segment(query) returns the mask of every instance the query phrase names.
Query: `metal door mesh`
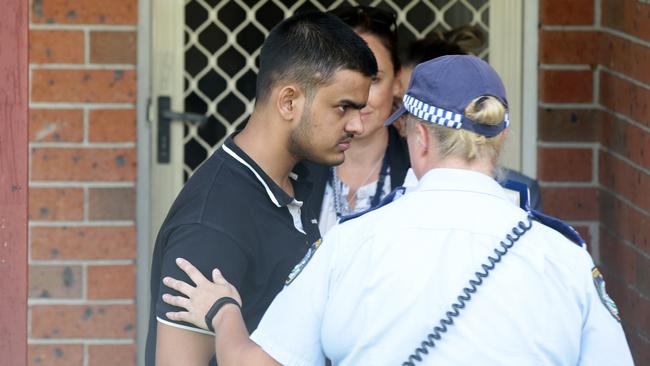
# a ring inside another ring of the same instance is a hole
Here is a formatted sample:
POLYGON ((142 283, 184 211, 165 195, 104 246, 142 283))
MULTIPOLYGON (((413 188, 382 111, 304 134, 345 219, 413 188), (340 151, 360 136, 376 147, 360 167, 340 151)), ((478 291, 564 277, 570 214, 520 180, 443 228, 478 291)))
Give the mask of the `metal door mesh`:
MULTIPOLYGON (((391 9, 398 14, 398 33, 401 45, 422 38, 435 31, 443 31, 467 24, 477 25, 488 34, 489 0, 437 0, 415 1, 410 0, 374 1, 315 1, 301 0, 297 1, 269 0, 265 1, 249 0, 185 0, 185 34, 184 101, 185 111, 203 114, 209 117, 207 123, 200 126, 185 123, 183 142, 184 150, 183 179, 187 180, 192 173, 211 153, 218 148, 226 137, 248 118, 253 108, 259 51, 265 37, 274 25, 295 12, 308 9, 328 10, 346 3, 354 5, 361 4, 391 9)), ((489 48, 485 47, 478 56, 487 58, 489 48)))

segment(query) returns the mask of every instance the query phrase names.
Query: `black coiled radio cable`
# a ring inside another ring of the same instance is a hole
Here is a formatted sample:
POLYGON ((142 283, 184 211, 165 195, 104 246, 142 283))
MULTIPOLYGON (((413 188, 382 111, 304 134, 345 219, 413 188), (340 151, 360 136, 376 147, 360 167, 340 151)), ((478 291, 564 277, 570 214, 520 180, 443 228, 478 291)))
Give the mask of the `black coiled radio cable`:
POLYGON ((421 343, 402 365, 403 366, 415 366, 415 363, 423 360, 423 356, 428 354, 430 348, 434 348, 436 344, 435 342, 440 340, 442 336, 454 322, 454 318, 458 317, 461 309, 466 308, 466 303, 470 301, 473 295, 483 283, 484 279, 488 277, 490 273, 508 252, 511 247, 532 227, 533 216, 529 214, 527 218, 527 223, 520 221, 516 226, 512 228, 512 234, 509 232, 506 236, 505 241, 500 241, 499 246, 494 249, 495 256, 489 255, 486 263, 481 264, 482 271, 475 272, 475 277, 469 280, 469 287, 462 288, 462 294, 457 297, 458 301, 452 304, 451 308, 433 329, 421 343))

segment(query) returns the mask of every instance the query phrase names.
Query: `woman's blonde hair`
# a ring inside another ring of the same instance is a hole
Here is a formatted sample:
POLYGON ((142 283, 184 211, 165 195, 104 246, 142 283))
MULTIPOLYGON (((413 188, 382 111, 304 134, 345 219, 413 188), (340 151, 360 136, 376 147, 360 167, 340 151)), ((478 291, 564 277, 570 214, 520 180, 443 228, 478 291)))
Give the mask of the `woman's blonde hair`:
MULTIPOLYGON (((409 114, 407 118, 407 131, 410 131, 417 123, 421 123, 427 127, 430 136, 436 140, 438 148, 438 154, 443 157, 458 157, 470 162, 478 158, 487 159, 493 163, 495 163, 498 157, 502 143, 502 133, 490 138, 462 129, 455 129, 431 123, 409 114)), ((465 116, 470 119, 479 124, 496 125, 503 121, 505 117, 506 109, 502 103, 496 98, 492 96, 481 96, 471 101, 464 111, 465 116)))

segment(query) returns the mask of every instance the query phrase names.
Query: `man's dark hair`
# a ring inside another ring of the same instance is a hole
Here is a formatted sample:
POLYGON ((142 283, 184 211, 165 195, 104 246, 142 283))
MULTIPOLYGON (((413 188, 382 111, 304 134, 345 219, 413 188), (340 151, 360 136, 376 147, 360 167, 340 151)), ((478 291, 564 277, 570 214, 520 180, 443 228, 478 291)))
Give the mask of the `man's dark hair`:
POLYGON ((357 71, 364 75, 371 77, 377 73, 377 64, 372 52, 364 41, 348 26, 335 16, 326 13, 310 11, 290 17, 273 28, 264 43, 260 55, 260 65, 257 80, 256 98, 258 102, 265 102, 274 86, 279 82, 295 82, 302 88, 306 95, 310 96, 319 87, 326 84, 333 76, 336 71, 343 70, 357 71))

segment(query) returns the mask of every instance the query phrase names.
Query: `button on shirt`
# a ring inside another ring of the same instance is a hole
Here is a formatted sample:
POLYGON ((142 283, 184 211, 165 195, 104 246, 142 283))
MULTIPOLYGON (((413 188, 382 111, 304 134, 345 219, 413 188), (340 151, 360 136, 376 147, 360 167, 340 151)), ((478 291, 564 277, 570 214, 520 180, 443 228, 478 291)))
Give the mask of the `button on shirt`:
MULTIPOLYGON (((511 203, 499 185, 490 177, 466 170, 434 169, 425 175, 416 189, 391 204, 333 228, 307 266, 274 300, 251 338, 282 365, 322 365, 326 356, 335 365, 400 365, 412 354, 448 310, 480 266, 518 222, 526 220, 526 213, 511 203)), ((593 262, 587 252, 555 231, 534 221, 532 228, 517 242, 489 276, 433 350, 424 356, 424 365, 632 365, 631 355, 620 324, 601 302, 592 277, 593 262)))
POLYGON ((311 245, 320 238, 316 217, 302 208, 302 204, 299 200, 308 195, 309 184, 301 181, 304 177, 298 165, 291 177, 295 184, 296 198, 290 196, 274 183, 254 161, 238 148, 232 139, 228 138, 222 147, 215 152, 196 172, 185 185, 170 210, 159 232, 154 250, 151 279, 151 311, 146 353, 147 365, 154 365, 157 322, 199 333, 213 334, 187 323, 173 321, 165 317, 166 312, 183 310, 164 303, 161 298, 163 293, 179 294, 162 284, 162 277, 169 276, 191 283, 188 276, 174 264, 177 257, 187 258, 209 279, 214 268, 219 268, 226 279, 239 290, 244 305, 242 311, 249 332, 255 329, 264 312, 275 296, 282 288, 291 270, 304 256, 311 245))

